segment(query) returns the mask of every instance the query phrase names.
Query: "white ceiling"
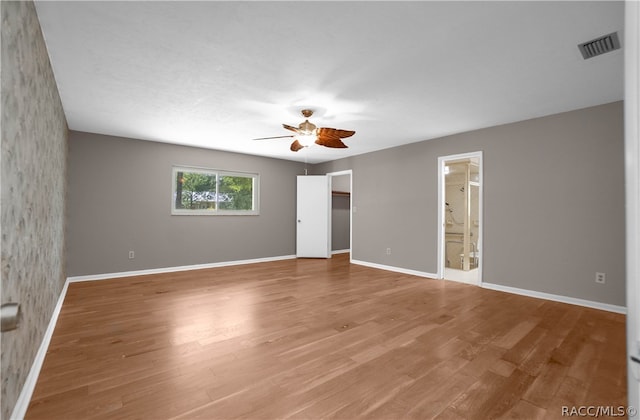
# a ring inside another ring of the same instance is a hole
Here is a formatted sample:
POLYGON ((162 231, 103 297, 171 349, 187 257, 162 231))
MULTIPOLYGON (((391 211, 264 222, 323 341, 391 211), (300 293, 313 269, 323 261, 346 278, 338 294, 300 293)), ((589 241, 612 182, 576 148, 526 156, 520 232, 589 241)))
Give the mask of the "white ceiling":
POLYGON ((264 2, 260 1, 204 2, 138 2, 37 2, 37 9, 68 123, 73 130, 173 143, 317 163, 427 139, 615 101, 623 98, 623 52, 620 50, 584 61, 576 45, 617 30, 623 46, 624 2, 524 2, 364 2, 264 2), (298 111, 306 106, 318 110, 310 120, 319 126, 356 130, 356 135, 345 140, 349 149, 330 149, 317 146, 294 153, 289 150, 290 139, 251 141, 255 138, 290 134, 280 124, 298 125, 303 120, 298 111))

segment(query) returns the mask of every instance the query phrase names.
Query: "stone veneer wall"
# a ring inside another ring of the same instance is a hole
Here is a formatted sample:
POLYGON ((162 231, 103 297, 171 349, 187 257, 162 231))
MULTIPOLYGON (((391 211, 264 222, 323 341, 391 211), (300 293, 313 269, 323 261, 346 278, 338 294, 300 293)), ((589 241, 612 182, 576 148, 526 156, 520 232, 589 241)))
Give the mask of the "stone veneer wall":
POLYGON ((65 281, 64 265, 65 207, 68 128, 43 37, 33 2, 1 1, 1 81, 2 103, 1 138, 1 249, 2 303, 17 302, 21 304, 22 317, 18 330, 1 333, 1 417, 8 419, 13 411, 46 330, 65 281))

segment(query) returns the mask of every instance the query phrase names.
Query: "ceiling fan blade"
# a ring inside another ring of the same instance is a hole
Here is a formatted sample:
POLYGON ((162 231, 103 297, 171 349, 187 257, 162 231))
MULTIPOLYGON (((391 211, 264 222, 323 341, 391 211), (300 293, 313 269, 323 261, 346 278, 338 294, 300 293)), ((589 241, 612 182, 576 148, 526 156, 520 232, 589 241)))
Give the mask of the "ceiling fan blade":
POLYGON ((323 146, 333 148, 348 148, 348 146, 341 141, 341 137, 349 137, 356 133, 355 131, 335 129, 331 128, 321 128, 317 130, 317 138, 316 143, 323 146))
POLYGON ((254 140, 266 140, 273 139, 286 138, 290 138, 295 137, 292 135, 288 135, 284 136, 281 136, 267 137, 251 139, 254 140))
POLYGON ((341 138, 345 138, 353 136, 355 133, 355 131, 349 130, 338 129, 330 128, 320 128, 317 130, 319 138, 321 136, 328 136, 341 138))
POLYGON ((292 131, 296 133, 299 133, 299 129, 296 127, 291 126, 286 124, 283 124, 283 127, 288 130, 292 131))
POLYGON ((333 148, 348 148, 348 146, 341 141, 340 138, 336 137, 332 137, 324 136, 325 137, 318 136, 318 138, 315 143, 326 147, 333 148))
POLYGON ((296 140, 291 144, 290 149, 291 151, 296 152, 300 150, 305 147, 297 140, 296 140))

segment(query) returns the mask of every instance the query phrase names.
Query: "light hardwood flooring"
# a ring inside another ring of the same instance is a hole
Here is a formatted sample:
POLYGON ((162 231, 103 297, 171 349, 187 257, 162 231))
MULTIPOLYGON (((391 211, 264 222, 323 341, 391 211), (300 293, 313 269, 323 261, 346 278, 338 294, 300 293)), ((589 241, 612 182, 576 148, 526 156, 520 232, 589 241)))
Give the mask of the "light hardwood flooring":
POLYGON ((26 419, 184 419, 369 418, 373 419, 416 418, 488 419, 493 418, 561 418, 562 406, 626 406, 625 316, 618 314, 488 290, 458 283, 416 277, 349 264, 347 253, 328 260, 303 259, 70 284, 26 419))

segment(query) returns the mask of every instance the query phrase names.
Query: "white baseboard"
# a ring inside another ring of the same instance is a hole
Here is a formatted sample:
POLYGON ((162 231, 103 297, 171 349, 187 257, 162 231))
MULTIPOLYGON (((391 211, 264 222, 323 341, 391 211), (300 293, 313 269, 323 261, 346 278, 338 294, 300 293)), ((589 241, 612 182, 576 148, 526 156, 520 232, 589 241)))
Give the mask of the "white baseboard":
POLYGON ((612 312, 623 314, 627 313, 626 307, 581 299, 535 291, 490 283, 482 283, 481 287, 488 289, 510 293, 559 302, 597 309, 612 312))
POLYGON ((438 279, 436 274, 398 267, 385 265, 374 263, 358 260, 351 260, 351 263, 378 269, 406 274, 433 279, 438 279))
POLYGON ((17 400, 10 418, 12 420, 24 419, 39 376, 56 324, 67 292, 69 282, 67 279, 60 294, 49 323, 28 375, 17 400))
POLYGON ((349 249, 344 249, 340 250, 333 250, 331 253, 332 255, 345 253, 349 253, 352 251, 349 249))
MULTIPOLYGON (((480 286, 484 288, 499 291, 559 302, 592 308, 612 312, 623 314, 627 313, 626 307, 564 296, 501 285, 483 282, 480 286)), ((357 260, 350 261, 354 264, 390 271, 434 279, 438 278, 437 274, 430 273, 396 267, 363 261, 357 260)))
POLYGON ((107 273, 103 274, 77 276, 69 277, 67 282, 76 282, 102 280, 116 278, 136 276, 156 274, 203 269, 240 265, 268 262, 290 259, 295 259, 296 255, 281 256, 243 260, 239 260, 223 262, 202 264, 183 266, 167 267, 161 268, 140 270, 124 272, 107 273))

